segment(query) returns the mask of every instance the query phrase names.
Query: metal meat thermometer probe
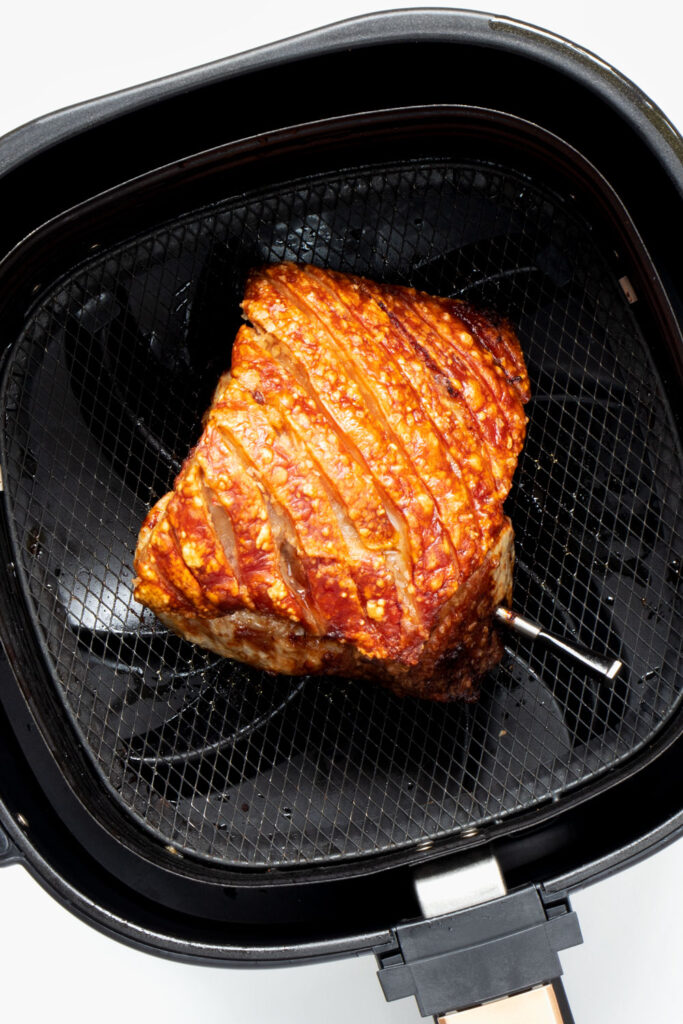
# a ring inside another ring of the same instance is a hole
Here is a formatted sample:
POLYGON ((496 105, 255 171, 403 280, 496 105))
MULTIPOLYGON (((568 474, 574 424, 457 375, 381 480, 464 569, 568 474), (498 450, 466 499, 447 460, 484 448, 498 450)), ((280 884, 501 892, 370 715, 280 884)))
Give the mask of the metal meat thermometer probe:
POLYGON ((598 655, 578 645, 570 644, 566 641, 545 631, 542 627, 512 610, 499 606, 495 613, 497 620, 509 628, 525 636, 535 639, 540 638, 550 643, 575 659, 611 680, 615 678, 623 666, 623 662, 618 659, 598 655))

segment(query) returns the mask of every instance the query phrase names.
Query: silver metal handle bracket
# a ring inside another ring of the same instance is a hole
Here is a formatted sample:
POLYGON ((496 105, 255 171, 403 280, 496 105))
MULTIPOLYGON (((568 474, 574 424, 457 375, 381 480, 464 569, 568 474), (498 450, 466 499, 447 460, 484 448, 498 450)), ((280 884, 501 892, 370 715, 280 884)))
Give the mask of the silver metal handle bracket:
POLYGON ((497 860, 492 854, 478 852, 458 857, 444 868, 443 861, 428 865, 415 872, 414 885, 420 908, 425 918, 436 917, 468 908, 506 895, 507 888, 497 860))

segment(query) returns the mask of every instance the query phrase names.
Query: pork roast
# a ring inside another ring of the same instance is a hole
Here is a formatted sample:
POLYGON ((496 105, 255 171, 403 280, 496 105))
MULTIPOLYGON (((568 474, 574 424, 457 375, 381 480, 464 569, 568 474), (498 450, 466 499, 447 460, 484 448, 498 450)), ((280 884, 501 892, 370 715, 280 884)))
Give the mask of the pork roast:
POLYGON ((496 605, 511 602, 514 532, 503 510, 525 434, 529 381, 520 346, 508 323, 461 302, 310 266, 282 263, 252 272, 242 305, 246 320, 233 343, 231 369, 220 379, 198 444, 187 457, 171 491, 152 508, 141 530, 135 558, 135 597, 178 634, 216 652, 280 674, 330 673, 377 680, 397 693, 440 700, 475 697, 477 680, 500 659, 502 647, 492 622, 496 605))

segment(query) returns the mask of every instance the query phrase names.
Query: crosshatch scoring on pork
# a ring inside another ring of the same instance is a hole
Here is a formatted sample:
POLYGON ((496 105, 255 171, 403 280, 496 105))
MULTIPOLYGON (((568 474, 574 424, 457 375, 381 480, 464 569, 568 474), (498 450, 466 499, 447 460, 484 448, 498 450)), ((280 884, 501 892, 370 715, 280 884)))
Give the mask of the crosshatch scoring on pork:
POLYGON ((225 656, 283 674, 324 673, 376 680, 399 694, 441 700, 475 698, 477 680, 501 658, 502 646, 492 623, 496 605, 511 603, 514 532, 503 510, 525 434, 529 381, 519 343, 510 325, 463 302, 305 265, 282 263, 251 272, 242 304, 245 320, 233 344, 231 369, 220 379, 198 444, 188 456, 172 490, 152 508, 141 529, 135 559, 135 596, 176 633, 225 656))

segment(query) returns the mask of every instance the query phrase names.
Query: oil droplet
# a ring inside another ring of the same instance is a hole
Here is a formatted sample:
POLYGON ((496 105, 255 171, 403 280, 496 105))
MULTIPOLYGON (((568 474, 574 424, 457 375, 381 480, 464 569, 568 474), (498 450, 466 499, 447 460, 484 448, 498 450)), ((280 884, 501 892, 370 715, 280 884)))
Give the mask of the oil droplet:
POLYGON ((613 604, 614 602, 614 597, 611 595, 607 595, 605 598, 605 602, 609 604, 613 604))

